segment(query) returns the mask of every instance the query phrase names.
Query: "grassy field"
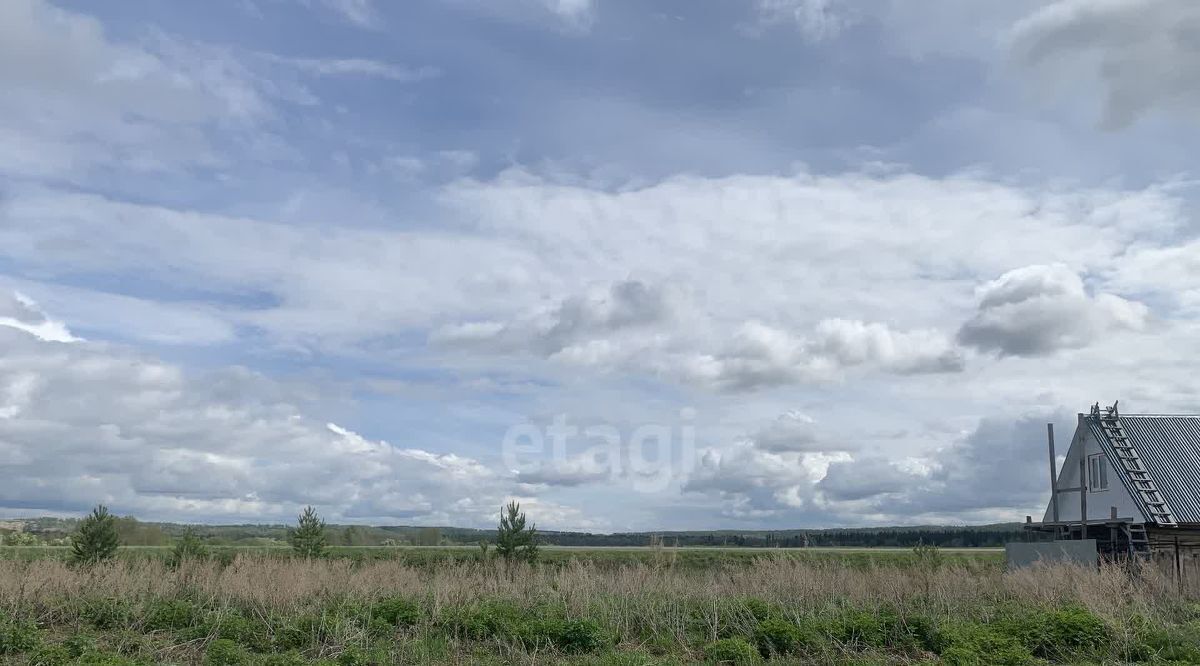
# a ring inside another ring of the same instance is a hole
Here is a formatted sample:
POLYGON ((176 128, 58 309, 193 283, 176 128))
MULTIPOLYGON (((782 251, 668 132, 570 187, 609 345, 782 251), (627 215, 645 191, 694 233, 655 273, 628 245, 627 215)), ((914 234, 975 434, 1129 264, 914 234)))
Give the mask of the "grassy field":
MULTIPOLYGON (((542 546, 542 561, 553 566, 571 562, 585 562, 601 566, 616 566, 632 564, 664 564, 684 568, 704 569, 727 565, 746 564, 763 557, 794 559, 805 561, 836 561, 848 566, 868 566, 886 563, 904 564, 915 558, 911 548, 810 548, 804 549, 712 547, 657 548, 643 547, 570 547, 542 546)), ((428 566, 475 561, 478 557, 477 546, 408 546, 390 547, 362 546, 358 547, 331 547, 329 553, 331 557, 360 561, 388 560, 414 566, 428 566)), ((1000 566, 1003 560, 1003 549, 979 548, 941 549, 943 559, 968 565, 980 564, 1000 566)), ((70 548, 46 546, 14 547, 0 546, 0 559, 66 559, 70 548)), ((293 553, 288 546, 247 546, 209 547, 219 559, 228 561, 238 554, 255 554, 270 557, 288 558, 293 553)), ((122 547, 118 555, 125 559, 161 559, 169 557, 170 547, 122 547)))
POLYGON ((502 562, 458 560, 471 552, 461 548, 366 548, 345 553, 386 552, 386 556, 336 557, 310 561, 287 557, 285 552, 239 552, 173 567, 154 549, 126 549, 117 560, 90 568, 71 566, 46 549, 0 560, 0 664, 395 664, 590 664, 625 665, 698 663, 873 664, 1200 663, 1200 587, 1153 569, 1047 567, 1006 573, 995 561, 996 553, 951 553, 921 560, 910 552, 841 550, 740 553, 739 549, 584 549, 547 549, 548 566, 506 566, 502 562), (415 565, 405 560, 414 553, 432 554, 415 565), (704 556, 706 567, 680 558, 704 556))

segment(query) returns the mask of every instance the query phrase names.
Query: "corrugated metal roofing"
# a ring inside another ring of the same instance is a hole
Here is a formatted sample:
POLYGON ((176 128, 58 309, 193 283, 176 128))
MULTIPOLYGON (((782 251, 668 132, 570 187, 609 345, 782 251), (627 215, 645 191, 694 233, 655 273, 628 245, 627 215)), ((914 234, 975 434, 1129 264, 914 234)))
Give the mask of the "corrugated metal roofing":
MULTIPOLYGON (((1179 523, 1200 523, 1200 416, 1136 415, 1122 415, 1118 418, 1152 479, 1179 523)), ((1107 441, 1095 417, 1088 417, 1091 433, 1101 442, 1107 441)))

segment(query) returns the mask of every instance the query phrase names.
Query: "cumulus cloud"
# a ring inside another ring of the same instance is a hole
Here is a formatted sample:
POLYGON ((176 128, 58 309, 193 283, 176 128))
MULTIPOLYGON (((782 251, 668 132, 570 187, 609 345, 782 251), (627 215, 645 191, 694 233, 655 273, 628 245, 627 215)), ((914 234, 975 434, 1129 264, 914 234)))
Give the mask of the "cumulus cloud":
POLYGON ((1143 304, 1106 293, 1090 294, 1079 274, 1062 264, 1028 266, 1010 271, 978 288, 978 308, 974 316, 961 327, 957 337, 964 344, 1010 356, 1040 356, 1060 350, 1087 346, 1109 332, 1125 329, 1138 330, 1145 326, 1149 309, 1143 304))
POLYGON ((696 468, 682 487, 684 492, 714 494, 727 501, 726 507, 732 515, 763 516, 791 511, 809 510, 813 508, 814 484, 824 476, 830 464, 836 461, 849 459, 849 455, 841 452, 778 452, 764 451, 747 440, 722 448, 709 448, 700 452, 696 468))
POLYGON ((522 483, 534 485, 572 487, 599 482, 613 477, 613 466, 594 456, 585 455, 561 461, 541 463, 533 469, 520 471, 517 475, 517 480, 522 483))
POLYGON ((1045 447, 1045 422, 1055 422, 1061 437, 1068 437, 1075 424, 1070 414, 1055 412, 984 417, 970 431, 950 436, 928 433, 931 442, 945 436, 945 443, 916 456, 891 455, 889 451, 862 453, 846 451, 765 451, 748 440, 704 451, 696 472, 684 487, 685 491, 716 496, 730 515, 759 518, 786 516, 816 524, 911 524, 922 521, 939 522, 965 517, 983 521, 1014 520, 1018 512, 1036 510, 1047 494, 1045 447))
MULTIPOLYGON (((1169 0, 1060 0, 1041 8, 1016 24, 1010 37, 1013 55, 1023 65, 1052 76, 1056 82, 1078 78, 1081 63, 1103 89, 1103 126, 1115 129, 1124 127, 1152 108, 1159 107, 1178 111, 1193 119, 1200 106, 1200 40, 1195 38, 1200 29, 1200 5, 1190 2, 1173 2, 1169 0)), ((1074 93, 1078 88, 1066 86, 1074 93)))
POLYGON ((790 332, 758 322, 748 322, 737 331, 730 345, 722 352, 691 359, 684 370, 695 378, 725 389, 748 390, 797 382, 832 378, 845 369, 867 367, 896 373, 955 372, 963 368, 963 359, 946 335, 933 330, 894 331, 884 324, 832 319, 821 321, 809 337, 798 337, 790 332))
POLYGON ((36 334, 41 315, 20 300, 5 303, 27 326, 0 327, 0 472, 7 481, 0 490, 0 509, 31 508, 74 512, 101 501, 145 517, 187 517, 211 520, 282 520, 310 502, 334 519, 487 524, 495 510, 517 487, 512 478, 466 456, 397 446, 361 436, 345 428, 307 417, 300 396, 264 377, 235 367, 193 376, 174 365, 116 346, 80 341, 68 345, 56 344, 36 334))
POLYGON ((771 423, 749 437, 756 447, 762 450, 775 453, 813 451, 825 450, 829 447, 817 430, 814 419, 804 414, 794 411, 790 411, 780 416, 771 423))
POLYGON ((870 459, 859 461, 838 472, 844 479, 835 478, 832 485, 846 483, 851 495, 873 503, 869 511, 892 516, 929 516, 944 519, 948 516, 968 516, 978 520, 1014 520, 1023 512, 1041 510, 1049 496, 1045 436, 1047 422, 1055 422, 1060 439, 1068 441, 1077 420, 1069 413, 1058 411, 983 417, 974 429, 927 456, 920 469, 907 469, 885 461, 870 459), (856 486, 850 479, 856 476, 880 479, 873 489, 867 480, 856 486))
POLYGON ((835 501, 854 501, 907 491, 921 484, 924 479, 921 475, 905 470, 895 461, 874 455, 862 458, 831 463, 826 474, 817 484, 818 489, 828 498, 835 501))
POLYGON ((567 297, 550 308, 532 313, 515 322, 483 321, 444 326, 432 332, 432 342, 454 346, 470 346, 508 353, 522 351, 549 357, 562 354, 579 359, 588 351, 590 343, 603 343, 608 336, 632 329, 643 329, 653 324, 665 322, 670 316, 670 299, 663 289, 637 280, 623 280, 584 295, 567 297))

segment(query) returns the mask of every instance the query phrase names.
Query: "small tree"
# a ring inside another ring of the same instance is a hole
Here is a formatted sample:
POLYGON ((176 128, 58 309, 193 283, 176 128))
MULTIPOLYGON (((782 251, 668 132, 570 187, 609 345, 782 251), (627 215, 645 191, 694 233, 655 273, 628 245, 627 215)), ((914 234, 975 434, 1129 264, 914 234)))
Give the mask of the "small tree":
POLYGON ((84 518, 71 538, 71 558, 73 562, 83 564, 92 564, 112 558, 115 554, 119 544, 119 537, 114 517, 104 505, 98 505, 89 516, 84 518))
POLYGON ((315 509, 311 506, 307 506, 298 518, 298 527, 289 530, 289 542, 297 553, 306 558, 313 558, 320 557, 323 553, 327 543, 324 531, 325 523, 318 516, 315 509))
POLYGON ((520 505, 513 500, 502 509, 496 544, 496 552, 507 561, 520 560, 532 563, 537 561, 539 554, 536 538, 536 526, 531 524, 526 528, 526 518, 525 513, 520 511, 520 505))
POLYGON ((186 528, 184 533, 180 540, 176 542, 173 548, 171 558, 171 563, 176 566, 186 561, 193 560, 200 560, 208 558, 208 552, 201 540, 196 534, 193 528, 189 526, 186 528))
POLYGON ((418 530, 415 536, 415 544, 421 546, 437 546, 441 545, 441 533, 439 528, 435 527, 426 527, 418 530))

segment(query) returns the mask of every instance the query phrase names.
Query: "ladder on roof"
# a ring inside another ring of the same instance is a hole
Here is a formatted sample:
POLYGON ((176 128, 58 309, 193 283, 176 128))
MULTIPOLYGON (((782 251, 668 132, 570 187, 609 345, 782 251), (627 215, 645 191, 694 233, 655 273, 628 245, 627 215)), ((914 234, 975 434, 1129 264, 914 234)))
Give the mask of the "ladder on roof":
POLYGON ((1177 527, 1178 525, 1173 513, 1152 479, 1121 423, 1116 404, 1103 410, 1097 405, 1093 407, 1092 413, 1126 473, 1136 499, 1140 500, 1149 521, 1157 525, 1167 527, 1177 527))

